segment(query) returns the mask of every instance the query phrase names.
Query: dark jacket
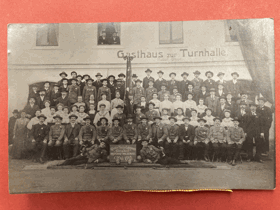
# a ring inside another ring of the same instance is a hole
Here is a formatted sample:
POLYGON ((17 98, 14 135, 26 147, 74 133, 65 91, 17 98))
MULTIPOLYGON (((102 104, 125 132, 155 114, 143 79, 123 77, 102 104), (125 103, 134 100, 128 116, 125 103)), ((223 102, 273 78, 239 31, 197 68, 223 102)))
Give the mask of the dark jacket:
POLYGON ((81 128, 79 124, 75 124, 74 129, 71 124, 71 123, 70 123, 66 125, 65 128, 65 132, 64 136, 65 140, 67 138, 69 140, 74 140, 76 138, 78 138, 80 130, 80 128, 81 128), (71 135, 72 133, 72 137, 73 139, 70 139, 71 135))
POLYGON ((242 86, 241 82, 237 80, 237 83, 235 84, 234 85, 233 80, 232 80, 228 82, 227 85, 227 90, 234 96, 232 97, 237 97, 239 93, 240 94, 242 91, 242 86))
POLYGON ((164 125, 160 123, 159 125, 155 124, 152 125, 152 138, 156 140, 157 142, 160 139, 165 140, 168 135, 168 131, 166 127, 165 125, 164 127, 164 125))
POLYGON ((215 81, 212 79, 208 80, 209 79, 207 79, 202 83, 206 86, 207 90, 208 93, 211 88, 215 88, 215 90, 217 86, 215 81))
POLYGON ((61 97, 61 95, 60 91, 59 91, 55 93, 54 91, 55 90, 51 91, 50 98, 52 107, 53 106, 57 105, 56 104, 57 99, 60 97, 61 97))
POLYGON ((67 95, 64 99, 61 97, 57 98, 56 105, 60 103, 64 105, 65 106, 69 107, 70 109, 71 104, 68 98, 68 97, 67 95))
POLYGON ((250 137, 259 137, 260 135, 260 133, 264 133, 264 127, 261 123, 261 118, 259 114, 257 112, 256 115, 253 115, 251 111, 248 114, 247 122, 246 124, 245 133, 247 133, 247 136, 250 137))
POLYGON ((36 117, 35 116, 36 111, 40 109, 38 105, 34 105, 32 108, 30 104, 28 104, 24 107, 24 111, 27 112, 25 113, 31 116, 30 118, 36 117))
POLYGON ((148 78, 147 75, 145 78, 144 76, 143 83, 143 87, 146 91, 146 87, 147 89, 149 87, 149 83, 148 85, 150 79, 151 80, 155 81, 156 80, 152 77, 148 78))
POLYGON ((120 39, 117 35, 117 37, 115 37, 115 40, 112 36, 109 40, 108 38, 108 43, 112 45, 119 45, 120 43, 120 39))
POLYGON ((42 141, 46 139, 47 141, 49 132, 50 129, 49 126, 48 126, 43 123, 42 125, 38 124, 33 125, 31 131, 30 136, 31 134, 31 137, 35 139, 37 141, 42 141))
POLYGON ((46 100, 50 100, 48 97, 44 96, 43 101, 39 95, 36 100, 37 102, 38 107, 39 105, 39 109, 41 109, 45 108, 45 105, 44 104, 46 100))
POLYGON ((261 126, 266 127, 264 128, 269 129, 271 127, 272 121, 272 112, 270 108, 266 106, 262 107, 258 107, 257 110, 258 115, 259 113, 261 126))
POLYGON ((186 140, 184 141, 190 140, 192 142, 194 141, 195 133, 195 127, 191 125, 186 126, 188 127, 187 131, 186 128, 185 124, 182 124, 180 127, 179 136, 179 138, 181 141, 186 140))
POLYGON ((137 126, 136 124, 132 123, 131 125, 127 124, 126 123, 123 127, 123 136, 124 140, 133 139, 135 139, 136 140, 138 135, 137 126))
POLYGON ((189 80, 185 80, 187 81, 181 80, 183 81, 178 82, 178 89, 179 93, 183 94, 182 95, 188 90, 188 85, 190 84, 194 84, 189 80))
POLYGON ((164 79, 161 80, 161 81, 158 79, 157 79, 154 84, 154 86, 157 90, 158 92, 161 91, 161 87, 163 83, 167 84, 167 81, 164 79))

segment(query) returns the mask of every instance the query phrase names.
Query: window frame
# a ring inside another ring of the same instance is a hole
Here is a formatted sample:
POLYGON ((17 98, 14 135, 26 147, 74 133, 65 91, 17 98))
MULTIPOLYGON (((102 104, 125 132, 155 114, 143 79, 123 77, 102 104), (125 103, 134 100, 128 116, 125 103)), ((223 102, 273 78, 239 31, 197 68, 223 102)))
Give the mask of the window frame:
POLYGON ((109 22, 104 22, 102 23, 97 23, 97 37, 96 44, 97 48, 111 49, 112 48, 123 48, 122 45, 122 37, 121 39, 122 33, 122 25, 121 23, 123 22, 112 22, 114 23, 118 23, 120 26, 120 35, 118 31, 117 33, 119 34, 120 44, 116 45, 112 44, 101 45, 103 44, 99 45, 98 42, 98 41, 100 34, 98 30, 99 24, 107 23, 109 22))
POLYGON ((161 34, 160 31, 160 24, 164 22, 166 21, 164 21, 160 22, 159 23, 159 28, 158 32, 159 36, 159 42, 158 40, 159 45, 179 45, 184 44, 184 34, 183 21, 167 21, 165 22, 168 22, 170 25, 170 42, 168 43, 159 43, 161 42, 160 35, 161 34), (182 42, 180 43, 174 43, 172 37, 172 22, 181 22, 182 26, 182 42))

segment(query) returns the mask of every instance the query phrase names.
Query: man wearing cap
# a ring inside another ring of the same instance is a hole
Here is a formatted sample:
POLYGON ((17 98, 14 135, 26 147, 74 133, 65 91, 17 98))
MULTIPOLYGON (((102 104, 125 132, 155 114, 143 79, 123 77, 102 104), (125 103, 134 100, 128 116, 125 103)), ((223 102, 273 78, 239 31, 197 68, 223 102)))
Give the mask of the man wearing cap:
POLYGON ((216 83, 212 78, 214 75, 212 71, 207 71, 205 74, 205 76, 208 78, 203 82, 207 89, 208 90, 210 90, 212 88, 216 88, 216 83))
POLYGON ((239 75, 237 72, 233 72, 231 75, 233 79, 232 80, 228 82, 227 86, 227 90, 231 92, 234 98, 240 97, 240 93, 241 93, 243 88, 241 83, 238 79, 239 75))
POLYGON ((174 123, 178 121, 177 120, 175 117, 169 117, 170 124, 166 125, 166 126, 168 133, 167 138, 166 136, 165 147, 166 155, 170 157, 177 158, 177 154, 179 144, 178 139, 179 141, 179 126, 174 123))
POLYGON ((136 74, 134 74, 130 77, 132 78, 131 84, 132 82, 132 88, 136 87, 136 81, 138 77, 136 74))
POLYGON ((197 70, 194 72, 193 73, 195 77, 191 82, 192 82, 194 86, 194 90, 197 94, 201 89, 201 85, 203 84, 203 80, 200 78, 199 77, 201 73, 197 70))
POLYGON ((125 83, 126 83, 125 79, 126 75, 122 73, 121 72, 118 76, 118 80, 119 78, 122 82, 122 86, 125 87, 125 83))
POLYGON ((94 76, 96 77, 96 81, 93 82, 93 86, 97 87, 96 88, 97 93, 98 92, 100 87, 102 87, 102 83, 101 79, 102 75, 101 73, 98 73, 94 76))
POLYGON ((106 78, 105 78, 101 80, 103 86, 101 87, 99 87, 98 91, 97 100, 100 101, 102 99, 101 96, 104 92, 106 94, 106 98, 110 103, 111 101, 111 93, 110 88, 107 87, 107 83, 108 83, 106 78))
POLYGON ((182 73, 181 75, 183 78, 183 80, 179 82, 178 81, 179 85, 178 88, 179 92, 183 95, 187 89, 189 84, 193 84, 192 83, 191 81, 187 79, 189 75, 187 72, 182 73))
POLYGON ((8 138, 9 142, 8 140, 9 145, 13 143, 13 133, 16 121, 19 117, 19 112, 16 108, 12 113, 13 113, 13 116, 9 118, 8 126, 9 140, 8 138))
POLYGON ((69 85, 69 87, 68 98, 71 104, 72 105, 76 103, 77 101, 78 96, 81 95, 80 92, 80 88, 81 87, 77 86, 76 82, 77 84, 77 80, 78 79, 75 78, 71 79, 71 85, 69 85))
POLYGON ((36 117, 39 119, 39 123, 36 124, 32 126, 32 128, 30 134, 34 151, 33 158, 31 158, 35 161, 40 161, 41 163, 45 160, 42 159, 46 156, 45 155, 47 147, 47 143, 49 132, 49 126, 48 126, 44 123, 46 119, 46 116, 42 114, 41 114, 36 117))
POLYGON ((28 118, 33 118, 35 115, 36 111, 40 109, 38 105, 35 104, 36 101, 35 98, 30 98, 29 101, 29 103, 25 106, 23 110, 25 111, 28 118))
POLYGON ((256 110, 260 117, 260 121, 261 125, 264 129, 264 140, 265 138, 264 145, 264 153, 268 153, 269 151, 269 132, 272 122, 272 112, 270 108, 264 105, 266 101, 265 98, 261 97, 259 98, 258 99, 259 105, 256 110))
POLYGON ((218 79, 216 83, 218 87, 219 83, 220 84, 224 86, 225 91, 227 91, 227 81, 224 80, 224 77, 225 73, 221 72, 220 72, 216 75, 219 77, 219 81, 218 79))
MULTIPOLYGON (((41 111, 38 109, 37 111, 36 109, 35 116, 36 117, 30 118, 32 119, 28 122, 27 127, 30 131, 34 125, 39 123, 39 118, 37 117, 41 115, 41 111)), ((47 122, 45 121, 44 122, 47 126, 47 122)))
POLYGON ((152 130, 151 125, 150 125, 147 123, 148 121, 147 117, 144 116, 140 118, 141 122, 138 126, 137 129, 138 133, 137 148, 137 153, 138 155, 141 149, 141 141, 143 140, 147 140, 150 144, 152 141, 152 130))
POLYGON ((237 159, 239 156, 240 150, 242 149, 242 145, 245 140, 245 134, 242 128, 238 126, 239 124, 239 120, 238 118, 234 118, 233 120, 234 126, 229 128, 227 133, 228 151, 228 157, 230 161, 230 164, 234 165, 237 163, 235 163, 237 159))
POLYGON ((91 145, 95 144, 96 135, 96 131, 95 127, 90 124, 91 122, 91 118, 88 116, 84 118, 85 124, 85 125, 81 127, 79 134, 79 144, 82 145, 91 145))
POLYGON ((244 131, 247 135, 247 137, 244 145, 247 150, 248 156, 248 161, 254 160, 260 162, 262 162, 261 158, 261 154, 263 149, 264 135, 265 126, 261 123, 262 118, 261 117, 259 113, 257 113, 256 108, 257 110, 257 106, 255 103, 251 103, 253 104, 250 104, 250 111, 249 111, 246 125, 244 131), (253 156, 253 138, 255 141, 256 149, 256 153, 254 157, 253 156))
POLYGON ((67 76, 68 76, 66 72, 65 73, 64 71, 59 74, 59 75, 61 78, 60 82, 59 80, 58 83, 59 87, 62 86, 62 81, 64 78, 65 80, 67 76))
POLYGON ((49 137, 48 148, 50 151, 51 158, 56 160, 57 159, 61 159, 62 157, 62 143, 65 131, 65 126, 61 124, 62 118, 60 115, 56 115, 53 117, 55 120, 55 124, 50 127, 49 137))
POLYGON ((133 123, 133 116, 129 114, 127 117, 127 122, 123 127, 123 137, 126 144, 135 144, 138 136, 137 129, 137 125, 133 123))
POLYGON ((161 91, 158 92, 158 98, 161 102, 164 101, 164 95, 167 94, 169 99, 170 96, 170 93, 167 89, 166 91, 167 85, 168 84, 163 82, 161 85, 161 91))
POLYGON ((119 105, 115 108, 117 109, 117 113, 114 115, 112 115, 112 118, 116 118, 119 119, 119 124, 122 128, 123 126, 124 125, 126 120, 126 116, 123 112, 124 107, 121 105, 119 105))
POLYGON ((70 123, 65 126, 65 132, 64 137, 63 150, 65 159, 68 159, 72 157, 76 157, 79 153, 79 139, 80 125, 76 123, 77 117, 78 116, 73 114, 69 116, 70 122, 70 123))
POLYGON ((67 94, 66 90, 62 90, 61 95, 61 97, 57 98, 56 102, 56 106, 59 104, 63 104, 64 106, 71 107, 71 104, 67 95, 67 94))
POLYGON ((156 81, 155 80, 154 86, 157 90, 158 92, 161 91, 161 87, 164 82, 166 85, 167 81, 166 80, 162 78, 164 73, 160 70, 160 71, 157 72, 157 73, 159 77, 156 81))
POLYGON ((160 116, 158 112, 155 110, 154 109, 155 104, 153 102, 149 102, 148 105, 149 110, 145 113, 146 116, 148 120, 148 124, 152 125, 154 123, 154 119, 155 117, 159 117, 160 116))
POLYGON ((176 74, 175 72, 171 72, 169 75, 169 77, 172 79, 169 81, 167 81, 167 90, 171 92, 169 93, 172 93, 175 86, 177 87, 179 86, 179 82, 175 80, 176 74))
POLYGON ((115 97, 115 90, 116 86, 115 81, 116 83, 115 76, 113 75, 109 75, 107 79, 108 79, 108 85, 107 85, 109 89, 110 87, 111 95, 111 99, 112 101, 115 97))
POLYGON ((217 108, 217 114, 216 112, 217 117, 221 118, 222 120, 225 116, 224 115, 224 111, 227 110, 231 109, 230 108, 226 103, 226 98, 222 97, 221 98, 220 96, 219 101, 217 108))
MULTIPOLYGON (((39 95, 38 88, 38 86, 37 85, 33 85, 32 88, 32 89, 29 93, 28 100, 28 102, 30 98, 34 98, 37 99, 39 95)), ((35 102, 36 104, 36 101, 35 102)))
MULTIPOLYGON (((76 79, 77 75, 77 72, 76 71, 72 71, 70 74, 72 78, 69 80, 73 79, 76 79)), ((71 82, 71 81, 70 80, 70 82, 71 82)))
POLYGON ((152 126, 152 140, 151 144, 155 146, 159 146, 163 148, 164 148, 164 144, 165 140, 168 135, 168 131, 166 127, 166 126, 161 123, 162 118, 159 116, 155 116, 154 119, 155 123, 152 126))
POLYGON ((68 85, 69 87, 68 83, 68 79, 67 78, 63 78, 61 81, 62 83, 60 87, 60 92, 64 91, 68 92, 69 90, 69 89, 68 85))
POLYGON ((150 69, 146 69, 148 70, 145 70, 145 72, 147 75, 148 76, 144 77, 143 82, 143 88, 146 90, 149 86, 149 81, 152 80, 154 82, 155 81, 153 77, 151 77, 151 75, 152 71, 150 69))
POLYGON ((185 158, 189 160, 193 159, 194 153, 194 144, 195 130, 194 126, 193 126, 189 124, 191 118, 185 117, 183 119, 184 124, 180 125, 179 132, 179 155, 178 159, 185 159, 185 158))
POLYGON ((46 91, 43 89, 42 88, 39 92, 39 96, 38 96, 36 101, 38 106, 39 106, 40 110, 41 109, 45 108, 45 105, 44 104, 46 100, 48 100, 50 99, 46 97, 46 91))
POLYGON ((145 96, 145 92, 144 88, 140 86, 142 82, 142 81, 138 79, 137 78, 136 83, 137 86, 133 88, 133 92, 132 90, 134 100, 134 104, 139 104, 141 101, 141 96, 145 96))
POLYGON ((115 92, 114 97, 115 97, 116 92, 119 92, 120 93, 120 97, 123 101, 124 100, 125 90, 125 86, 123 85, 123 81, 121 79, 117 79, 116 85, 114 89, 114 94, 115 92))
POLYGON ((123 128, 119 125, 120 121, 121 120, 117 118, 113 118, 112 120, 112 124, 113 124, 109 131, 109 134, 108 134, 110 142, 109 144, 121 144, 125 143, 123 141, 123 128))
POLYGON ((153 94, 158 92, 157 91, 157 90, 154 86, 154 80, 152 79, 151 78, 148 82, 148 86, 145 91, 146 101, 148 102, 153 98, 153 94))
POLYGON ((50 94, 50 96, 51 106, 55 106, 56 104, 57 99, 60 97, 61 97, 61 92, 59 90, 59 86, 58 84, 54 84, 53 89, 50 94))
POLYGON ((215 155, 218 161, 224 161, 226 160, 227 134, 226 130, 221 125, 221 119, 219 118, 214 118, 214 126, 213 126, 210 128, 209 139, 212 145, 213 149, 212 161, 214 158, 215 155))
POLYGON ((205 126, 206 120, 202 118, 201 118, 199 119, 198 120, 199 125, 195 130, 195 136, 194 140, 195 154, 196 159, 200 159, 209 160, 208 158, 209 142, 209 137, 208 139, 209 133, 209 129, 205 126))
POLYGON ((215 96, 215 92, 216 92, 214 88, 211 88, 210 91, 210 96, 207 97, 205 101, 205 105, 207 105, 209 109, 210 108, 212 111, 214 116, 216 116, 218 104, 219 102, 219 98, 215 96))

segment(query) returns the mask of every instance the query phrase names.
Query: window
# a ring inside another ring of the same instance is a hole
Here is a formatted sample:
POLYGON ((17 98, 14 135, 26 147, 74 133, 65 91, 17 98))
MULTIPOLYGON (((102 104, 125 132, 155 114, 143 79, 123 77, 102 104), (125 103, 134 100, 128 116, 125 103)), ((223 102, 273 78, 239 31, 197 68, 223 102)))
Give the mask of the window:
POLYGON ((225 41, 228 42, 238 42, 238 39, 236 34, 235 33, 234 28, 229 25, 227 20, 224 20, 225 30, 225 41))
POLYGON ((58 46, 58 42, 59 42, 58 38, 59 32, 59 24, 40 24, 39 26, 38 24, 37 31, 36 42, 36 46, 58 46))
POLYGON ((159 44, 182 44, 183 42, 183 22, 181 21, 177 22, 160 22, 159 25, 159 44))
POLYGON ((120 23, 111 22, 109 23, 98 23, 98 41, 97 39, 98 45, 120 45, 120 36, 121 30, 120 23))

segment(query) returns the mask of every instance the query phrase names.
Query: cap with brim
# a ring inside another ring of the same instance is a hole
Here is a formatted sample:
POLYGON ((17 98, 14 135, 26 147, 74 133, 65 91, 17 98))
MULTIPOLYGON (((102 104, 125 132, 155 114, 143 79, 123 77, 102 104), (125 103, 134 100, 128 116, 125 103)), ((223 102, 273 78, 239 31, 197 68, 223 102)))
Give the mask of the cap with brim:
POLYGON ((83 121, 90 120, 92 119, 88 116, 82 119, 85 120, 83 121))
POLYGON ((160 74, 164 74, 164 72, 162 72, 161 70, 157 72, 157 74, 162 73, 160 74))
POLYGON ((143 82, 139 79, 138 79, 134 82, 136 83, 140 82, 141 83, 143 82))
POLYGON ((139 119, 144 120, 144 119, 147 120, 149 119, 146 117, 142 117, 139 119))
POLYGON ((69 117, 70 120, 72 117, 75 117, 77 120, 78 116, 74 114, 71 114, 69 117))
POLYGON ((18 113, 20 112, 16 109, 11 113, 18 113))
POLYGON ((36 117, 39 119, 43 117, 44 119, 48 119, 47 118, 44 114, 40 114, 40 115, 36 117))
POLYGON ((239 74, 237 72, 233 72, 231 75, 233 76, 234 74, 238 76, 239 78, 239 74))
POLYGON ((98 77, 96 76, 101 76, 102 78, 102 74, 100 73, 98 73, 94 76, 98 77))
POLYGON ((172 72, 168 75, 171 76, 172 74, 176 76, 176 73, 174 72, 172 72))
POLYGON ((172 116, 168 118, 169 120, 174 119, 176 123, 177 121, 178 120, 174 117, 172 116))
POLYGON ((118 118, 114 118, 113 117, 112 122, 116 121, 116 120, 120 122, 120 119, 118 118))
POLYGON ((156 105, 152 102, 149 102, 148 105, 152 105, 154 106, 156 105))
POLYGON ((60 118, 62 120, 63 119, 60 115, 56 115, 52 118, 57 119, 55 118, 60 118))
POLYGON ((99 107, 103 106, 106 107, 106 105, 104 104, 100 104, 99 107))
POLYGON ((205 119, 201 118, 197 120, 198 122, 203 121, 205 124, 207 121, 205 119))
POLYGON ((212 112, 212 109, 208 108, 207 109, 206 107, 205 112, 209 110, 212 112))
POLYGON ((207 71, 205 74, 206 77, 209 72, 212 76, 214 75, 212 71, 207 71))
POLYGON ((105 117, 101 117, 99 120, 101 123, 102 120, 106 120, 107 123, 108 121, 109 120, 105 117))
POLYGON ((84 76, 83 74, 83 80, 87 75, 90 79, 90 75, 89 74, 85 74, 84 76))
POLYGON ((77 76, 77 72, 76 71, 72 71, 71 74, 72 76, 72 73, 75 73, 77 76))
POLYGON ((209 92, 215 92, 215 88, 210 88, 209 92))
POLYGON ((198 74, 199 75, 202 73, 198 71, 193 72, 194 75, 198 74))
POLYGON ((185 72, 181 74, 182 78, 184 75, 188 76, 190 75, 186 72, 185 72))
POLYGON ((214 121, 219 120, 221 123, 222 120, 220 118, 216 117, 212 120, 214 121))
POLYGON ((153 118, 154 120, 158 119, 162 120, 163 119, 159 116, 157 116, 153 118))
POLYGON ((125 77, 125 74, 121 73, 117 76, 120 77, 125 77))
POLYGON ((91 81, 93 82, 94 80, 91 78, 90 78, 86 80, 87 84, 90 80, 91 81))
POLYGON ((189 117, 185 117, 181 120, 185 121, 187 119, 189 121, 191 121, 189 117))
POLYGON ((217 75, 217 76, 224 75, 226 74, 222 72, 219 72, 217 75))
POLYGON ((123 109, 124 107, 121 105, 116 106, 117 110, 119 108, 123 109))
POLYGON ((62 71, 64 72, 62 72, 59 74, 60 76, 64 74, 66 77, 68 76, 66 72, 62 71))
POLYGON ((146 72, 152 72, 152 70, 148 69, 146 70, 144 71, 146 72))
POLYGON ((138 77, 135 73, 134 75, 133 73, 132 78, 137 78, 138 77))
POLYGON ((108 81, 112 76, 115 80, 115 76, 113 75, 109 75, 108 77, 108 81))

